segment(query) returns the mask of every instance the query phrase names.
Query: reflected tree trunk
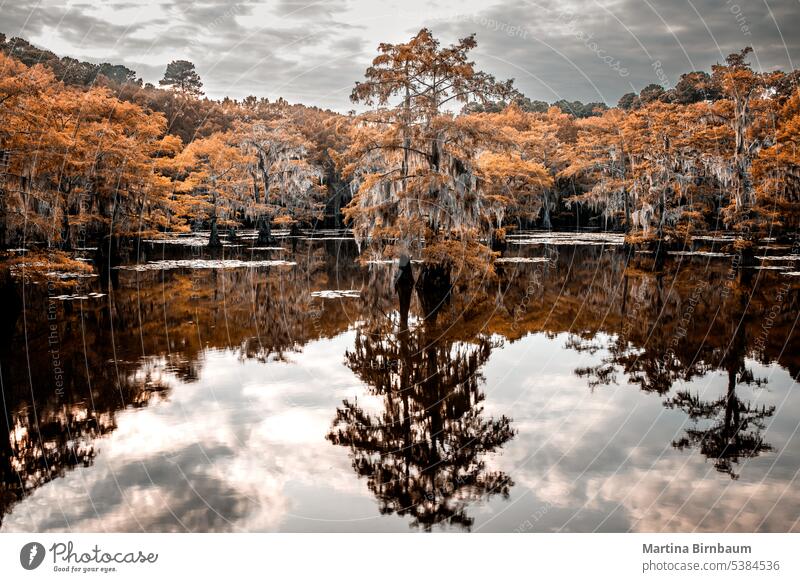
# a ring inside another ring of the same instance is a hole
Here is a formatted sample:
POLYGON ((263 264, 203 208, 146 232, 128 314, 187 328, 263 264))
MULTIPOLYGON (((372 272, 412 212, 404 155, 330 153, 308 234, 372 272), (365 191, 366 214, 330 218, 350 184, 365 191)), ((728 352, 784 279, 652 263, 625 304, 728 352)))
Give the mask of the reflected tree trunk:
POLYGON ((620 314, 624 316, 627 312, 627 302, 629 294, 629 277, 625 274, 623 282, 623 292, 621 308, 620 314))
POLYGON ((399 260, 399 266, 394 286, 399 298, 399 308, 401 329, 408 329, 408 318, 414 285, 414 278, 410 258, 406 255, 402 255, 399 260))
POLYGON ((451 289, 450 270, 448 266, 432 264, 424 264, 415 286, 418 294, 425 318, 430 319, 434 322, 441 308, 449 301, 451 289))

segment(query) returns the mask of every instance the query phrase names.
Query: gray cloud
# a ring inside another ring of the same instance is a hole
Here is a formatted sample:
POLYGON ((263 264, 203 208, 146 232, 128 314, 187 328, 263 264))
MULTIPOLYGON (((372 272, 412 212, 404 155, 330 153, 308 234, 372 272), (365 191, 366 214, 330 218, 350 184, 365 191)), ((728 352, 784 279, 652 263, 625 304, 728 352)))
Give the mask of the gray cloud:
POLYGON ((499 76, 516 77, 519 87, 532 97, 550 101, 556 98, 602 100, 613 103, 625 92, 639 90, 649 83, 674 84, 682 73, 694 70, 706 70, 729 54, 747 46, 754 47, 753 65, 765 69, 787 69, 800 62, 800 42, 794 32, 800 25, 800 6, 795 0, 785 0, 769 3, 774 19, 762 4, 712 0, 673 0, 665 3, 648 0, 619 0, 615 2, 569 4, 550 0, 509 0, 486 10, 461 14, 448 21, 440 19, 431 23, 433 30, 455 37, 473 32, 477 34, 481 64, 499 76))
POLYGON ((129 65, 148 81, 157 82, 168 60, 185 57, 196 63, 210 97, 241 97, 251 94, 285 98, 345 111, 353 106, 347 101, 351 85, 362 75, 379 41, 398 42, 427 25, 445 42, 476 32, 479 45, 474 56, 482 68, 501 78, 512 77, 529 97, 551 101, 562 98, 613 103, 624 93, 652 83, 671 84, 685 71, 707 69, 727 54, 749 45, 754 46, 753 65, 766 70, 789 68, 800 61, 800 41, 794 32, 800 27, 800 6, 796 0, 776 0, 767 4, 746 3, 741 0, 620 0, 573 3, 550 0, 505 0, 493 3, 443 0, 433 5, 419 1, 370 3, 365 0, 296 0, 227 2, 223 0, 130 0, 100 4, 25 0, 1 3, 0 31, 10 36, 21 36, 55 52, 94 61, 104 60, 129 65))

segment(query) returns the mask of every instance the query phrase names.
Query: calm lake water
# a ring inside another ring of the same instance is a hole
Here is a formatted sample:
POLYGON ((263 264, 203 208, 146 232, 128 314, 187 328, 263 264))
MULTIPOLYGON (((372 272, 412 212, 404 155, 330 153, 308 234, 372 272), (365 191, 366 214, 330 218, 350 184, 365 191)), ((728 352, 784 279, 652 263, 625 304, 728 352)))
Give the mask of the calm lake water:
POLYGON ((617 235, 521 233, 514 237, 494 280, 479 294, 457 289, 435 316, 424 319, 420 298, 414 294, 407 317, 400 308, 390 264, 358 264, 356 244, 344 232, 322 232, 313 239, 284 237, 272 248, 251 249, 251 237, 213 254, 186 239, 166 244, 145 244, 129 263, 95 277, 26 283, 3 291, 0 361, 6 422, 0 423, 0 524, 5 531, 800 531, 800 359, 797 323, 800 312, 800 258, 778 244, 761 250, 761 268, 736 269, 736 260, 720 251, 726 241, 696 241, 698 252, 673 256, 663 271, 655 272, 642 254, 628 258, 617 235))

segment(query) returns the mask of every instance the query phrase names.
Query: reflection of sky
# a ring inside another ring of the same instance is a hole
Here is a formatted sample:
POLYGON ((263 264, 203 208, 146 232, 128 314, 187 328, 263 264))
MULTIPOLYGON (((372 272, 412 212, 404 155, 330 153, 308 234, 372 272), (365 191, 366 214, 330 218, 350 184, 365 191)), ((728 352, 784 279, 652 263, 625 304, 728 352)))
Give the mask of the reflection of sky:
MULTIPOLYGON (((757 529, 788 531, 800 514, 800 495, 792 482, 800 463, 800 437, 794 433, 800 413, 800 398, 788 373, 776 366, 767 367, 748 361, 756 377, 769 377, 768 387, 756 391, 744 385, 736 389, 742 401, 777 406, 775 417, 768 419, 764 439, 775 451, 739 463, 740 478, 736 482, 718 471, 696 450, 679 451, 670 444, 693 424, 682 411, 663 408, 661 396, 646 394, 619 378, 620 385, 603 386, 591 392, 572 370, 596 363, 602 352, 591 355, 564 350, 565 334, 550 340, 539 334, 495 352, 486 369, 487 415, 510 410, 519 436, 506 446, 498 465, 515 479, 511 503, 494 507, 496 513, 475 528, 482 531, 518 529, 532 515, 537 515, 536 529, 574 531, 612 530, 675 531, 710 530, 750 531, 757 529)), ((726 392, 727 376, 717 372, 676 388, 700 394, 704 399, 713 400, 726 392)))
MULTIPOLYGON (((351 467, 347 448, 331 445, 325 438, 341 400, 355 398, 372 411, 380 404, 344 364, 343 353, 354 344, 353 332, 310 343, 289 362, 242 361, 231 351, 207 351, 198 382, 185 383, 167 375, 171 389, 164 401, 118 414, 118 428, 101 442, 94 466, 76 469, 42 487, 15 506, 4 522, 5 531, 91 530, 96 531, 337 531, 408 530, 405 519, 381 515, 364 479, 360 481, 351 467)), ((603 351, 591 355, 564 349, 566 336, 532 335, 494 350, 484 369, 486 395, 484 416, 510 415, 518 435, 488 461, 490 466, 504 470, 515 482, 510 499, 476 503, 468 510, 478 531, 512 531, 531 521, 533 530, 723 530, 790 530, 800 513, 800 495, 792 482, 800 462, 796 419, 800 417, 800 399, 787 373, 776 367, 753 366, 756 377, 770 377, 767 389, 738 388, 740 399, 779 406, 764 435, 775 450, 738 464, 739 481, 720 473, 696 449, 679 451, 670 445, 690 423, 683 412, 662 407, 663 398, 623 383, 589 390, 573 369, 599 362, 603 351)), ((711 400, 724 392, 727 378, 717 372, 685 386, 711 400)))

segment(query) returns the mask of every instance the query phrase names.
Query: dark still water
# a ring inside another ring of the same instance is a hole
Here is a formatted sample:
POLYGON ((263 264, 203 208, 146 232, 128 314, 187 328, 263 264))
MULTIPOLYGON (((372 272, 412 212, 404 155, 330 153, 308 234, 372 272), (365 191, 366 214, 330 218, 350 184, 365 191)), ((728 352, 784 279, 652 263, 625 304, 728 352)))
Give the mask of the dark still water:
POLYGON ((709 241, 699 241, 699 253, 672 256, 665 270, 655 273, 641 254, 628 260, 616 236, 519 233, 493 279, 480 294, 457 289, 435 318, 424 319, 421 298, 414 293, 407 315, 394 290, 392 264, 357 264, 357 246, 343 233, 329 232, 320 240, 284 238, 275 248, 228 247, 213 256, 203 248, 176 244, 148 245, 134 262, 103 276, 9 285, 4 288, 0 356, 6 422, 0 423, 0 518, 5 531, 800 531, 800 390, 798 257, 780 246, 762 249, 761 268, 740 268, 709 241))

